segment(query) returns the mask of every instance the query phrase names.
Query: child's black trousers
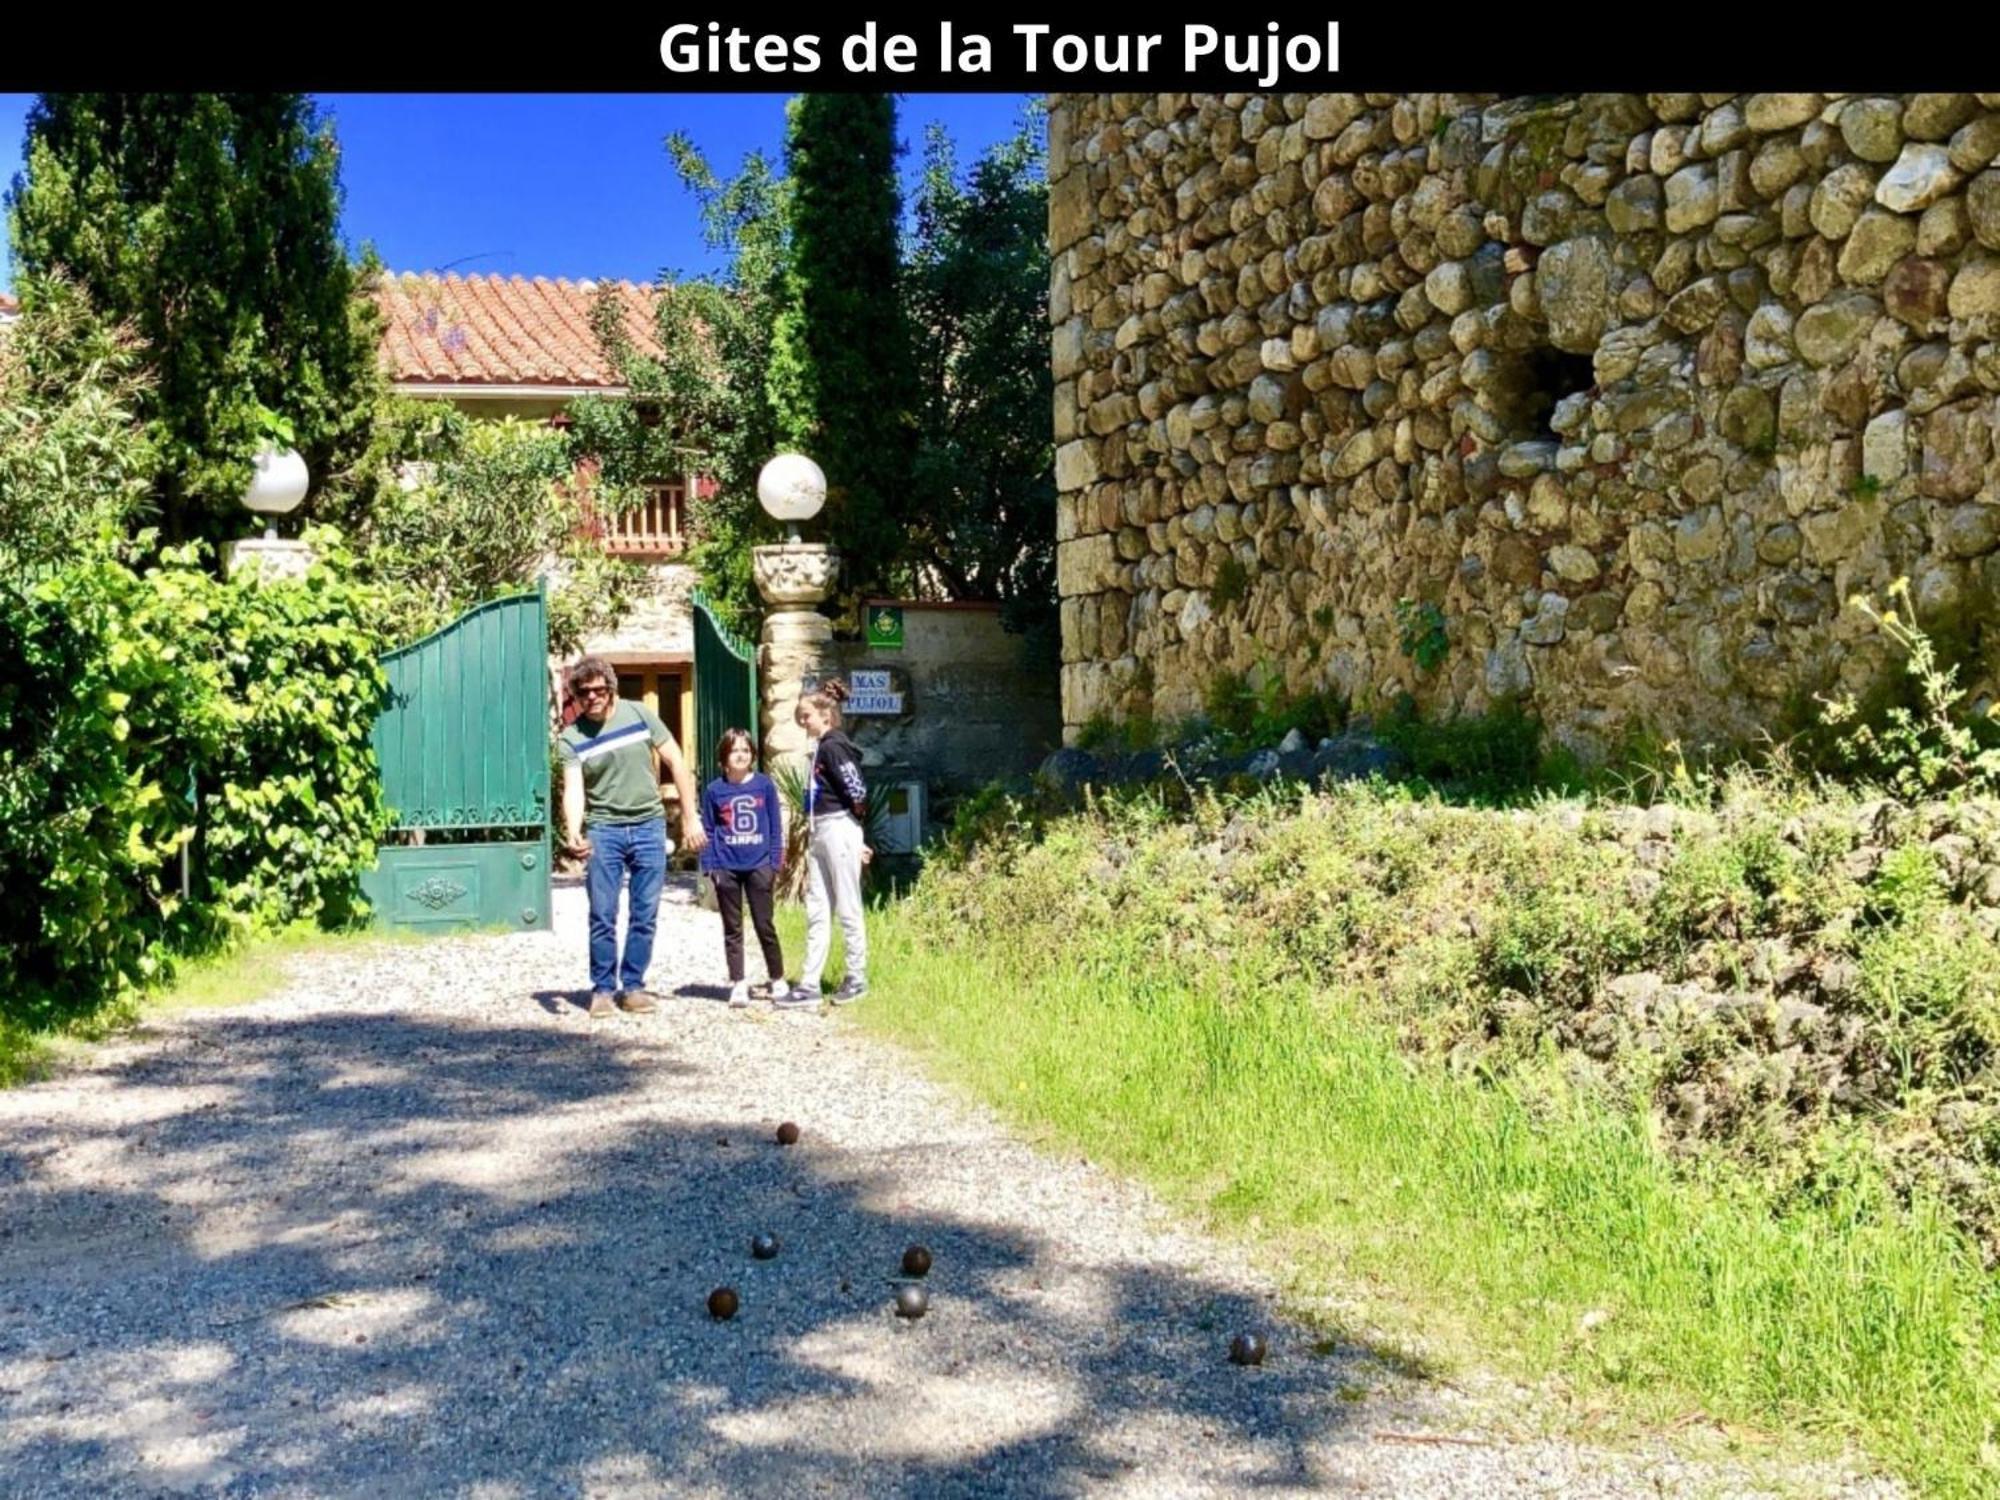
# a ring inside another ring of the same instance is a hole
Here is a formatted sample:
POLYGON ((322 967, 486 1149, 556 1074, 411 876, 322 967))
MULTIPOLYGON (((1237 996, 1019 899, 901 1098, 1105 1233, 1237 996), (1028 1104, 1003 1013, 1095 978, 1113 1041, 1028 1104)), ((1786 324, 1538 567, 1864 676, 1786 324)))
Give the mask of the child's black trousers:
POLYGON ((784 977, 783 959, 775 927, 773 893, 774 870, 765 867, 745 872, 720 869, 711 872, 723 925, 729 979, 733 984, 745 978, 743 943, 743 908, 746 896, 753 922, 771 979, 784 977))

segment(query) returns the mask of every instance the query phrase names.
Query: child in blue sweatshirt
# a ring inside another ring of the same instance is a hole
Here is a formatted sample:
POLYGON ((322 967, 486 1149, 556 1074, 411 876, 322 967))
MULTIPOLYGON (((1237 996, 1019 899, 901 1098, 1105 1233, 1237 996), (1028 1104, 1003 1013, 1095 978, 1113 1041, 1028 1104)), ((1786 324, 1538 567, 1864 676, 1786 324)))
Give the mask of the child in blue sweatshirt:
POLYGON ((746 896, 769 974, 773 1001, 790 997, 773 914, 773 886, 782 865, 785 846, 779 792, 769 777, 755 770, 755 748, 748 732, 734 727, 721 735, 717 758, 724 774, 708 784, 701 801, 701 818, 709 840, 701 856, 701 869, 712 878, 722 919, 731 989, 729 1002, 732 1007, 748 1006, 750 996, 743 957, 743 907, 746 896))

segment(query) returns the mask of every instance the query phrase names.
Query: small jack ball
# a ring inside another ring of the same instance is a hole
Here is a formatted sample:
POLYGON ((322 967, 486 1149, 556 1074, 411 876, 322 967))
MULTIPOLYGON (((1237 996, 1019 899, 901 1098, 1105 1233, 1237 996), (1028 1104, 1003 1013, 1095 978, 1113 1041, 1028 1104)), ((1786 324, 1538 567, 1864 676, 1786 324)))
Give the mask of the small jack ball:
POLYGON ((1230 1358, 1233 1363, 1244 1366, 1261 1365, 1265 1357, 1266 1347, 1264 1339, 1255 1333, 1238 1334, 1232 1341, 1230 1348, 1230 1358))
POLYGON ((777 1132, 777 1140, 782 1145, 794 1145, 800 1140, 800 1127, 795 1123, 788 1121, 779 1126, 777 1132))
POLYGON ((928 1309, 928 1296, 923 1288, 911 1285, 899 1287, 896 1298, 896 1313, 900 1317, 914 1321, 924 1316, 928 1309))
POLYGON ((919 1244, 911 1244, 903 1253, 901 1265, 904 1274, 913 1277, 925 1277, 932 1266, 932 1257, 927 1248, 919 1244))
POLYGON ((707 1306, 710 1316, 717 1321, 729 1320, 735 1316, 739 1308, 739 1300, 737 1292, 732 1288, 724 1286, 713 1290, 708 1297, 707 1306))
POLYGON ((760 1260, 766 1260, 774 1258, 778 1255, 780 1247, 779 1241, 773 1234, 761 1233, 754 1236, 750 1243, 750 1250, 753 1257, 760 1260))

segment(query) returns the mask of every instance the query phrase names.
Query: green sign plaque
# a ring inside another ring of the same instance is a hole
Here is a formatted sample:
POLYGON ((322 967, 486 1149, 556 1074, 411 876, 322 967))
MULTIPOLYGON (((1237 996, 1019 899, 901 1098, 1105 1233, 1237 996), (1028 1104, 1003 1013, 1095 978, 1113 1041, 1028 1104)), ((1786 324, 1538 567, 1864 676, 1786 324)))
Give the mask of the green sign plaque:
POLYGON ((904 620, 902 608, 895 606, 868 605, 866 609, 866 640, 869 647, 877 649, 901 649, 904 644, 904 620))

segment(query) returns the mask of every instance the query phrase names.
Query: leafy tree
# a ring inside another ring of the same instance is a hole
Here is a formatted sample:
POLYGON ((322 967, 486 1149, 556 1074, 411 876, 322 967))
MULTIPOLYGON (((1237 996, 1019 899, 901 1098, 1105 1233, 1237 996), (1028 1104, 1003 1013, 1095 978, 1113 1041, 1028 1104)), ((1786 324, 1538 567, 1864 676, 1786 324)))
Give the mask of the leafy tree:
POLYGON ((359 525, 358 546, 360 576, 379 585, 385 613, 379 625, 392 642, 412 641, 486 599, 532 586, 539 574, 550 574, 549 624, 551 650, 569 655, 589 633, 615 622, 629 606, 636 569, 603 554, 601 508, 593 503, 594 476, 577 468, 570 441, 562 432, 535 422, 474 420, 441 403, 401 400, 385 403, 381 435, 372 453, 378 488, 359 525))
POLYGON ((379 378, 375 364, 377 313, 360 291, 371 266, 350 265, 338 233, 338 153, 332 132, 303 94, 44 94, 29 114, 26 165, 7 197, 16 260, 26 273, 23 308, 30 313, 58 267, 81 283, 99 308, 143 336, 152 378, 140 404, 161 461, 154 495, 168 538, 238 535, 246 523, 236 501, 250 479, 252 456, 283 419, 323 491, 351 481, 365 449, 379 378))
POLYGON ((1017 136, 985 153, 961 183, 949 137, 934 125, 927 136, 925 169, 916 204, 916 231, 903 275, 920 398, 911 527, 911 556, 919 577, 937 580, 954 599, 1001 599, 1010 627, 1052 637, 1054 610, 1052 384, 1047 348, 1049 267, 1046 245, 1047 197, 1038 115, 1017 136))

